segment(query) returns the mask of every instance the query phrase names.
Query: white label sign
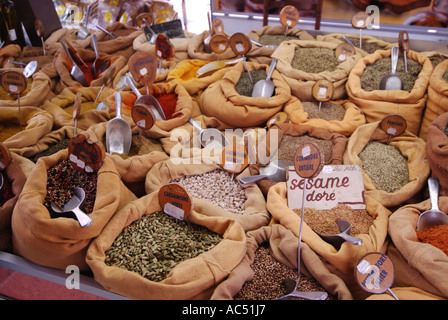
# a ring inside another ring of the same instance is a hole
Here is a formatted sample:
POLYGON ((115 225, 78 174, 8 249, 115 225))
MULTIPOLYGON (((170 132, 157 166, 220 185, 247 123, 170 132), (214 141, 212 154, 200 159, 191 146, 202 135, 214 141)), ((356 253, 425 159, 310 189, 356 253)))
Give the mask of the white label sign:
MULTIPOLYGON (((305 194, 305 207, 320 210, 329 210, 335 207, 339 204, 345 204, 354 209, 365 209, 364 185, 361 167, 354 165, 332 165, 330 166, 324 166, 321 172, 315 178, 307 179, 307 188, 305 194)), ((291 209, 302 209, 302 197, 305 180, 296 173, 292 165, 288 170, 287 190, 288 206, 291 209)))

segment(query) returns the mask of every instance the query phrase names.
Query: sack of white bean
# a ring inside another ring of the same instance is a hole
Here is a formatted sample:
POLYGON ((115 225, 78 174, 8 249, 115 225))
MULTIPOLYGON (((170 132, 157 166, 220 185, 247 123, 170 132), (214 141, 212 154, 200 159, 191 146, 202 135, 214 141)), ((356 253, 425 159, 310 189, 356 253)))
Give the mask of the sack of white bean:
POLYGON ((157 191, 129 203, 113 217, 101 233, 90 245, 85 259, 93 272, 95 279, 108 290, 133 299, 172 300, 209 299, 216 285, 225 279, 244 257, 246 250, 246 237, 243 228, 234 220, 222 217, 205 216, 193 209, 186 220, 176 220, 162 211, 157 191))

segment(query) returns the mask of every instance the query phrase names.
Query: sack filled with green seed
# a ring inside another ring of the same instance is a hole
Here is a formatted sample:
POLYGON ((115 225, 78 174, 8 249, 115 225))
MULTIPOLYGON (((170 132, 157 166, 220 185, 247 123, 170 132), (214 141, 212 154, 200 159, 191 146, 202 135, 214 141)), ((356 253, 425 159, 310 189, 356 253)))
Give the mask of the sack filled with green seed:
POLYGON ((425 186, 430 170, 426 157, 426 144, 423 140, 407 130, 403 134, 391 138, 388 145, 389 136, 380 126, 378 121, 360 126, 352 135, 348 140, 346 151, 342 162, 346 165, 357 165, 362 167, 365 193, 378 201, 383 205, 387 207, 391 207, 401 205, 419 195, 420 190, 425 186))
POLYGON ((438 178, 440 187, 440 194, 448 196, 448 124, 448 111, 439 116, 432 122, 428 128, 428 131, 426 147, 426 152, 429 166, 431 169, 432 176, 438 178))
POLYGON ((177 220, 163 212, 156 191, 129 203, 110 221, 101 233, 90 245, 85 259, 93 272, 95 280, 108 290, 133 299, 168 300, 209 299, 215 286, 225 279, 243 258, 246 252, 246 239, 244 230, 234 219, 205 215, 195 210, 195 199, 193 199, 193 209, 185 220, 177 220))

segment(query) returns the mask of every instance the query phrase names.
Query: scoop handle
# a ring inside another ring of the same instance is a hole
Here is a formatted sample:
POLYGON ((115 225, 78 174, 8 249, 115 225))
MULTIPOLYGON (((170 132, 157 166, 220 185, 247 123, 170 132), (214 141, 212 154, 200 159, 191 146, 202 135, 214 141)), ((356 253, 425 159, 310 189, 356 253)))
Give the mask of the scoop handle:
POLYGON ((269 69, 266 79, 266 80, 270 80, 271 77, 273 72, 275 69, 277 63, 277 59, 273 58, 275 59, 272 59, 269 69))
POLYGON ((284 296, 277 299, 278 300, 282 300, 285 298, 290 297, 294 297, 311 300, 324 300, 328 297, 328 293, 327 292, 319 291, 315 291, 303 292, 295 290, 294 291, 284 296))
POLYGON ((431 204, 431 209, 439 211, 438 204, 438 203, 439 183, 437 178, 431 177, 428 180, 428 185, 430 198, 431 204))
POLYGON ((92 34, 91 39, 92 37, 92 42, 95 54, 96 54, 96 57, 99 57, 99 52, 97 39, 96 34, 92 34))
POLYGON ((117 118, 121 118, 122 99, 121 93, 117 92, 116 94, 115 92, 115 98, 116 112, 116 116, 117 118))
POLYGON ((243 177, 239 178, 239 182, 243 184, 243 185, 250 184, 254 183, 260 180, 264 179, 268 177, 267 175, 253 175, 255 176, 251 176, 243 177))
POLYGON ((362 239, 351 236, 345 233, 342 233, 338 234, 341 238, 350 243, 354 245, 361 245, 362 243, 362 239))
POLYGON ((190 124, 191 124, 197 129, 201 132, 203 130, 201 126, 197 124, 197 123, 193 118, 189 118, 189 120, 188 120, 190 124))
POLYGON ((134 93, 137 97, 138 98, 140 98, 142 96, 135 85, 133 80, 129 75, 127 76, 126 77, 126 81, 129 86, 134 93))
POLYGON ((391 51, 391 61, 392 69, 391 73, 394 74, 396 73, 398 59, 399 53, 399 48, 397 47, 393 47, 391 51))
POLYGON ((90 226, 93 221, 93 219, 77 207, 78 208, 74 208, 72 211, 75 215, 80 225, 80 226, 84 228, 90 226))

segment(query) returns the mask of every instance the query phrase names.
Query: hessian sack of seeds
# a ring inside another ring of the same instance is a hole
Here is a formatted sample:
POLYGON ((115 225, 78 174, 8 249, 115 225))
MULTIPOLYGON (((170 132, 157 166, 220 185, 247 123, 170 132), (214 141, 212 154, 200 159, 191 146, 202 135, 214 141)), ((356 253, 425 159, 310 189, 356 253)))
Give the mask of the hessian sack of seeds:
MULTIPOLYGON (((192 36, 188 42, 187 49, 189 59, 196 59, 211 62, 209 61, 226 60, 231 60, 236 58, 238 56, 233 51, 230 46, 221 54, 214 53, 210 48, 206 49, 204 43, 209 35, 209 31, 207 30, 199 34, 192 36)), ((229 39, 231 35, 223 34, 225 36, 229 39)))

